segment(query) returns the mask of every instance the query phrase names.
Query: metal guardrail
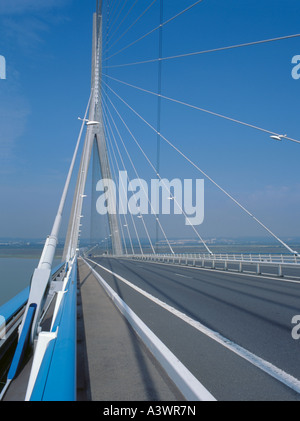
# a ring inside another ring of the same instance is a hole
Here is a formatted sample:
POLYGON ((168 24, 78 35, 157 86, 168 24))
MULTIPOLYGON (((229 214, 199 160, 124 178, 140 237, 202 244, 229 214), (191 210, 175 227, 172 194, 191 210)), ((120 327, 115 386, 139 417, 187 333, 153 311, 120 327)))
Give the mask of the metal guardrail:
POLYGON ((139 260, 182 265, 205 268, 216 269, 227 271, 247 272, 254 273, 258 275, 264 274, 282 277, 287 276, 299 278, 300 276, 300 260, 299 256, 263 254, 254 255, 248 254, 216 254, 212 255, 206 254, 162 254, 160 255, 148 254, 142 255, 132 255, 127 257, 139 260), (291 269, 296 269, 297 274, 291 272, 291 269))
POLYGON ((77 263, 76 261, 70 269, 68 280, 62 293, 62 299, 59 306, 58 312, 54 318, 54 323, 50 332, 42 332, 46 335, 52 336, 44 353, 37 357, 37 359, 41 358, 41 365, 31 393, 27 400, 36 401, 76 401, 76 335, 77 281, 77 263))
POLYGON ((156 257, 160 258, 191 259, 203 259, 207 260, 232 261, 253 262, 276 263, 287 263, 285 264, 293 263, 300 264, 300 257, 296 256, 280 254, 196 254, 157 254, 155 255, 151 254, 137 255, 133 255, 134 257, 138 256, 145 257, 156 257))
MULTIPOLYGON (((14 353, 14 346, 13 346, 18 335, 18 330, 24 317, 25 309, 28 299, 30 291, 30 287, 28 286, 5 304, 0 307, 0 332, 4 331, 4 335, 1 334, 0 339, 0 364, 1 368, 0 377, 3 381, 6 376, 11 363, 13 355, 10 358, 6 356, 13 351, 14 353)), ((61 263, 51 271, 51 279, 52 281, 56 280, 65 269, 66 263, 61 263)), ((0 397, 1 395, 4 383, 0 385, 0 397)))
POLYGON ((6 324, 26 305, 28 299, 29 293, 29 287, 27 287, 10 300, 0 307, 0 314, 3 318, 4 319, 6 324))
MULTIPOLYGON (((8 329, 8 324, 11 325, 13 320, 20 323, 20 314, 24 312, 24 307, 28 300, 30 289, 30 287, 28 286, 14 297, 6 303, 0 307, 0 316, 2 316, 1 321, 3 320, 6 325, 6 329, 8 329)), ((56 279, 64 269, 66 263, 62 263, 52 270, 51 278, 52 276, 52 281, 56 279)), ((1 323, 0 324, 0 328, 2 328, 1 323)), ((2 342, 0 342, 1 347, 2 342)))

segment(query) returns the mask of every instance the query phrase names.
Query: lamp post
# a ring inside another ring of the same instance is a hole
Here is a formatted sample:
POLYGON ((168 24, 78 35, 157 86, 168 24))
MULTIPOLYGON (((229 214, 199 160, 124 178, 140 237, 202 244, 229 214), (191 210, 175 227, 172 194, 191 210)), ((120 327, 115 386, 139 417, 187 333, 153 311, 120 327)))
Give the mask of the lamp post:
POLYGON ((79 117, 78 116, 78 120, 84 121, 86 124, 86 126, 94 126, 100 124, 100 122, 99 121, 95 121, 86 119, 82 119, 79 117))
POLYGON ((289 140, 295 143, 300 143, 300 141, 298 140, 287 137, 287 135, 282 135, 274 134, 269 137, 274 140, 281 141, 284 139, 289 140))

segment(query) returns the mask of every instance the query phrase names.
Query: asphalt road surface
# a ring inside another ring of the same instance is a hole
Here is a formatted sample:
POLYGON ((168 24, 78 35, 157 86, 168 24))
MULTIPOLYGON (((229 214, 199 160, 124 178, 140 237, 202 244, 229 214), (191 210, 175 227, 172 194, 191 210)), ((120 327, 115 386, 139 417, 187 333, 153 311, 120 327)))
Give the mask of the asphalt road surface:
POLYGON ((205 269, 166 264, 102 257, 88 261, 109 285, 193 374, 217 400, 240 400, 244 401, 271 400, 275 401, 300 400, 300 341, 292 338, 292 318, 300 313, 300 281, 205 269))

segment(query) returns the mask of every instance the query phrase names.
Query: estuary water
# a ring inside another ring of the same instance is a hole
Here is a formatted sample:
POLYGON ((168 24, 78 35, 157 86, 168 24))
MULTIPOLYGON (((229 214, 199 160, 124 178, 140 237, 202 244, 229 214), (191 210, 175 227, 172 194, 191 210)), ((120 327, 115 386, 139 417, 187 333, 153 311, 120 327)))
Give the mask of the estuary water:
POLYGON ((22 258, 0 258, 0 306, 7 302, 17 294, 27 287, 30 283, 31 277, 34 270, 38 263, 38 259, 22 258))
MULTIPOLYGON (((28 286, 30 285, 31 277, 33 273, 39 262, 39 258, 24 258, 6 257, 2 257, 0 260, 0 306, 8 301, 28 286)), ((59 264, 60 260, 55 260, 52 267, 55 267, 59 264)))

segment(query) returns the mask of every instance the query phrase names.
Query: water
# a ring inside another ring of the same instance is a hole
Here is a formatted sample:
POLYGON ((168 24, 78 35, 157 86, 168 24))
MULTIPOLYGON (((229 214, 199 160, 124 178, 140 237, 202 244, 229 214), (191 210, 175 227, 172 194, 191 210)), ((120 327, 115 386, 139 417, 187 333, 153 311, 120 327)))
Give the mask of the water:
POLYGON ((30 284, 30 280, 35 267, 38 263, 38 259, 6 258, 0 258, 0 306, 12 298, 18 293, 24 289, 30 284))
MULTIPOLYGON (((9 257, 7 258, 0 258, 0 306, 8 301, 25 288, 30 285, 30 281, 34 270, 37 266, 40 258, 19 258, 9 257)), ((53 267, 57 266, 61 260, 54 260, 53 267)))

